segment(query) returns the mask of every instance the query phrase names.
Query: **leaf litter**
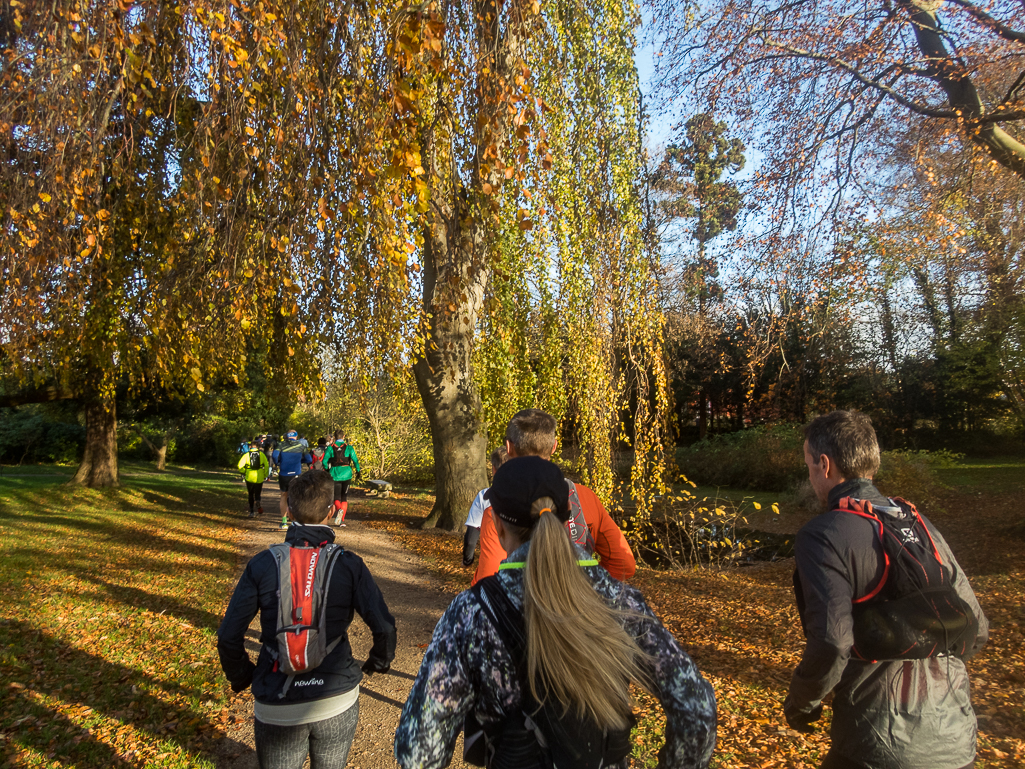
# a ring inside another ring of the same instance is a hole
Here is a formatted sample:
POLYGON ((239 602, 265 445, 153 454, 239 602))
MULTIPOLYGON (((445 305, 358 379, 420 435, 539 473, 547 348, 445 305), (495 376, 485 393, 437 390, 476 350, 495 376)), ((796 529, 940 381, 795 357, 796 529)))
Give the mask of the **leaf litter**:
MULTIPOLYGON (((629 582, 638 588, 712 684, 717 698, 719 726, 712 767, 787 767, 793 769, 814 769, 829 750, 829 706, 812 735, 790 730, 781 712, 792 672, 800 660, 804 641, 792 591, 793 558, 745 568, 667 572, 641 567, 629 582)), ((978 769, 1011 769, 1025 765, 1025 588, 1025 573, 1016 554, 1025 540, 1025 525, 1018 524, 1020 508, 1012 494, 969 495, 948 491, 930 517, 946 538, 968 576, 992 627, 988 644, 969 664, 973 705, 979 717, 978 769)), ((434 501, 421 495, 403 495, 400 489, 391 500, 375 500, 364 523, 387 531, 422 558, 452 596, 468 587, 474 569, 461 566, 461 538, 444 532, 418 528, 434 501)), ((638 724, 634 733, 633 766, 654 769, 663 740, 664 722, 658 702, 639 689, 636 693, 638 724)), ((795 532, 804 521, 792 514, 783 516, 783 526, 795 532)))
MULTIPOLYGON (((232 720, 232 697, 218 667, 214 633, 237 573, 243 529, 237 527, 237 489, 223 480, 183 484, 153 476, 121 490, 101 492, 44 485, 13 490, 0 485, 0 690, 0 754, 10 766, 211 767, 232 720)), ((746 569, 663 572, 641 567, 633 580, 714 686, 720 715, 714 767, 815 767, 828 748, 829 708, 814 735, 788 730, 780 706, 804 644, 790 588, 793 559, 746 569)), ((979 769, 1008 769, 1025 764, 1025 707, 1021 695, 1025 678, 1025 580, 1014 554, 1025 535, 1013 494, 965 497, 952 492, 943 500, 944 508, 931 514, 966 570, 991 623, 990 643, 969 665, 979 728, 979 769)), ((468 586, 472 570, 461 566, 461 539, 448 533, 418 528, 433 501, 427 494, 397 491, 391 499, 365 499, 354 518, 389 533, 422 558, 445 590, 453 596, 468 586)), ((660 708, 648 694, 637 691, 634 767, 654 768, 664 729, 660 708)))

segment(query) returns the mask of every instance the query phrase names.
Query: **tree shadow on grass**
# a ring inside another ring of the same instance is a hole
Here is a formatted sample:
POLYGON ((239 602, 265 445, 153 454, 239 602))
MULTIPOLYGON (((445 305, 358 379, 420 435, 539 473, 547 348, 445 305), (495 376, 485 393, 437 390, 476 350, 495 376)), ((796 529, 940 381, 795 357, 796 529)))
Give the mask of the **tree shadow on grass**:
MULTIPOLYGON (((94 534, 98 540, 112 541, 118 545, 131 548, 138 554, 148 551, 169 552, 196 557, 202 560, 217 560, 231 557, 228 547, 216 547, 194 542, 188 542, 163 536, 134 526, 126 526, 115 520, 99 519, 93 513, 80 516, 67 516, 25 512, 16 512, 0 507, 0 520, 13 528, 20 526, 45 527, 55 529, 65 527, 94 534)), ((170 573, 176 569, 176 565, 139 555, 132 562, 133 570, 146 569, 162 573, 170 573)), ((10 554, 34 552, 32 547, 15 547, 8 550, 10 554)), ((216 567, 198 564, 195 569, 208 570, 216 567)))
POLYGON ((138 588, 114 584, 106 581, 91 573, 80 572, 78 576, 102 589, 103 593, 78 593, 81 598, 102 602, 111 600, 134 609, 145 609, 158 614, 166 614, 184 621, 196 628, 216 631, 220 623, 220 616, 204 609, 174 600, 159 594, 154 594, 138 588))
MULTIPOLYGON (((23 622, 0 621, 0 644, 6 652, 0 663, 5 686, 0 692, 0 731, 4 732, 3 751, 12 766, 17 750, 35 751, 62 764, 98 767, 138 767, 148 757, 178 747, 214 764, 220 752, 241 749, 208 714, 154 695, 150 689, 167 687, 151 674, 123 666, 71 646, 23 622), (117 734, 117 726, 132 726, 134 734, 117 734), (64 713, 45 698, 59 699, 64 706, 64 713), (97 715, 113 719, 117 724, 97 723, 97 715)), ((212 686, 208 696, 215 697, 219 692, 212 686)))

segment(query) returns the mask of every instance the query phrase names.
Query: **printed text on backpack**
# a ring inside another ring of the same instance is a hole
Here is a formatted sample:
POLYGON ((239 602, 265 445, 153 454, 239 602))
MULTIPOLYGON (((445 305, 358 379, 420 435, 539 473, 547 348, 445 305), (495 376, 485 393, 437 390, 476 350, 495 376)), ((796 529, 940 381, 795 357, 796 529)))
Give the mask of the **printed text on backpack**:
POLYGON ((341 637, 328 642, 326 627, 326 604, 327 590, 335 564, 344 549, 332 543, 315 548, 294 547, 284 543, 269 547, 278 565, 279 581, 279 594, 276 636, 276 647, 271 651, 276 661, 276 668, 289 676, 279 697, 283 698, 294 676, 317 668, 340 641, 341 637))
POLYGON ((963 658, 970 655, 978 633, 978 622, 972 609, 955 591, 950 570, 943 562, 925 523, 913 505, 900 498, 890 499, 892 507, 873 507, 869 502, 848 497, 840 500, 838 509, 866 518, 873 524, 884 550, 884 568, 882 577, 869 593, 854 600, 852 610, 854 622, 854 655, 867 660, 894 659, 922 659, 943 654, 951 654, 963 658))

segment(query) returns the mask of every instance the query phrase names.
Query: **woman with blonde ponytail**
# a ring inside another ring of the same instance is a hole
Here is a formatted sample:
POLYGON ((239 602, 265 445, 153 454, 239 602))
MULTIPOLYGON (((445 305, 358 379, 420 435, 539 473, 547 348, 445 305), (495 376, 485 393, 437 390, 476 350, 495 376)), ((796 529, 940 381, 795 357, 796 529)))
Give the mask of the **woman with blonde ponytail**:
MULTIPOLYGON (((498 572, 457 597, 440 620, 403 711, 395 738, 395 756, 402 769, 439 769, 448 765, 463 724, 479 723, 486 747, 478 764, 494 769, 597 769, 627 763, 632 705, 629 688, 632 681, 656 695, 666 714, 666 742, 659 754, 659 769, 707 767, 715 744, 716 716, 713 689, 635 589, 618 582, 570 541, 565 524, 569 517, 568 488, 559 467, 537 456, 511 459, 496 472, 489 494, 498 536, 508 556, 498 572)), ((468 729, 463 751, 472 762, 472 732, 468 729)))

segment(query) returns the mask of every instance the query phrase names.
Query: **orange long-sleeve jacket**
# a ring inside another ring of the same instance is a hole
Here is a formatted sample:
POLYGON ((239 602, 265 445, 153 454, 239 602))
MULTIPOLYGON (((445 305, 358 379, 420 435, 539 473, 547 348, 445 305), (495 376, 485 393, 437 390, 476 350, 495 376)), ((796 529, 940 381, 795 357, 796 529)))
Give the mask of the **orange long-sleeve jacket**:
MULTIPOLYGON (((602 566, 616 579, 622 581, 631 578, 636 570, 635 558, 623 534, 592 490, 581 484, 575 484, 585 519, 602 566)), ((499 541, 492 517, 492 511, 489 506, 484 512, 480 533, 480 555, 471 586, 481 579, 498 572, 500 564, 507 556, 499 541)))

